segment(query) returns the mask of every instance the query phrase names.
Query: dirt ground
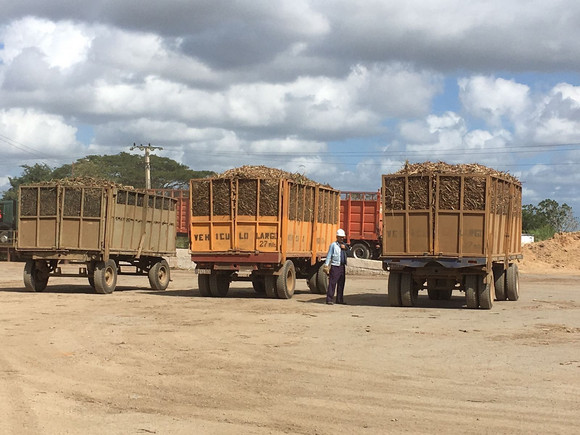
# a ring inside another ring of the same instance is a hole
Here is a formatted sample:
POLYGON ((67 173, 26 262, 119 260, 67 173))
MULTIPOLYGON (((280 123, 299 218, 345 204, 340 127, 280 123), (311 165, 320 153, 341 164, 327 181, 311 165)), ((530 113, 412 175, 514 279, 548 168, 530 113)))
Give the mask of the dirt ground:
POLYGON ((166 292, 151 291, 145 277, 119 276, 117 291, 110 295, 95 295, 83 278, 52 278, 45 293, 34 293, 23 290, 21 263, 0 263, 0 433, 13 434, 295 434, 472 433, 577 433, 580 422, 580 274, 536 274, 528 269, 521 277, 521 296, 518 302, 496 302, 491 310, 466 310, 462 294, 454 295, 451 302, 432 301, 420 294, 418 308, 396 308, 386 307, 386 277, 348 276, 345 306, 325 306, 323 297, 309 293, 302 279, 293 300, 272 300, 257 296, 248 283, 234 283, 229 296, 222 299, 200 297, 193 271, 173 271, 173 281, 166 292))

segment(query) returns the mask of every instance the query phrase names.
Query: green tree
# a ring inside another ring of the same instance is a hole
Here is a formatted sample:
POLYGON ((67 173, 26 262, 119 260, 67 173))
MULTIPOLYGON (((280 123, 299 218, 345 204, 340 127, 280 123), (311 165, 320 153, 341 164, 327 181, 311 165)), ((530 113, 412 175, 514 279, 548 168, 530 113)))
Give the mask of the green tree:
MULTIPOLYGON (((74 176, 88 176, 108 179, 124 185, 129 185, 139 188, 145 188, 145 165, 144 156, 122 152, 116 155, 91 155, 77 161, 72 168, 74 176)), ((190 178, 201 178, 214 175, 212 171, 194 171, 182 164, 168 158, 150 155, 151 171, 151 187, 156 189, 167 188, 187 188, 190 178)))
POLYGON ((574 217, 572 208, 565 203, 561 205, 556 201, 551 199, 545 199, 536 206, 529 204, 522 206, 522 230, 526 233, 534 234, 538 240, 544 240, 551 237, 557 232, 575 231, 579 226, 578 218, 574 217))
MULTIPOLYGON (((20 177, 9 178, 11 188, 3 193, 3 199, 18 199, 18 188, 21 184, 25 184, 69 177, 85 177, 102 178, 122 184, 141 188, 145 188, 145 165, 144 156, 122 152, 116 155, 90 155, 80 159, 72 164, 66 164, 56 168, 52 168, 44 163, 31 166, 23 165, 23 173, 20 177)), ((193 178, 202 178, 216 175, 211 171, 195 171, 180 163, 168 158, 151 155, 151 187, 157 189, 187 189, 189 180, 193 178)))
POLYGON ((18 200, 18 187, 22 184, 27 184, 51 180, 54 176, 54 169, 43 163, 41 164, 37 163, 31 166, 27 165, 22 165, 23 171, 22 175, 19 177, 9 177, 10 189, 4 192, 2 199, 5 200, 18 200))

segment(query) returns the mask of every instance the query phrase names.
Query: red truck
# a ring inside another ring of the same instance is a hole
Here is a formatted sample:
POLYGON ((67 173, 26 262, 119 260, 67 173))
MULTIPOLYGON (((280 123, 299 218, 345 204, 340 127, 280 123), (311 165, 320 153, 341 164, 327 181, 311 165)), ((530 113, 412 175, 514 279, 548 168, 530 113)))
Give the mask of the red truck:
POLYGON ((368 259, 375 259, 379 257, 381 251, 382 241, 382 220, 380 190, 377 192, 341 192, 340 219, 340 227, 345 230, 347 237, 347 241, 351 246, 351 253, 355 258, 368 259))

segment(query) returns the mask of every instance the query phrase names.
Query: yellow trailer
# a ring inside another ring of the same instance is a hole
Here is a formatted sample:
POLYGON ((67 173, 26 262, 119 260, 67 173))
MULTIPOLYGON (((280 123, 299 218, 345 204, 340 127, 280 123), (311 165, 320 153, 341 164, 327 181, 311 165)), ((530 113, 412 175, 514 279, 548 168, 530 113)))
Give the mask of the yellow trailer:
POLYGON ((325 293, 328 285, 327 276, 321 269, 329 244, 333 241, 338 228, 340 205, 339 192, 331 188, 314 184, 301 184, 288 179, 236 178, 211 178, 207 179, 192 179, 190 183, 191 211, 190 247, 192 260, 196 263, 200 293, 206 296, 226 296, 231 280, 250 280, 257 293, 266 293, 269 297, 292 298, 297 278, 307 278, 309 287, 314 293, 325 293))

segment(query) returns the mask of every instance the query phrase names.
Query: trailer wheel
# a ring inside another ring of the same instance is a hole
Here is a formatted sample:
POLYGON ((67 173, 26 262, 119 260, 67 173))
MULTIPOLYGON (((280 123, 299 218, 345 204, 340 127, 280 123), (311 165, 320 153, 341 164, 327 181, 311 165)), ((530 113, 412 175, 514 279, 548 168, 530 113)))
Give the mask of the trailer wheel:
POLYGON ((372 256, 371 255, 369 247, 365 244, 360 242, 354 244, 351 249, 351 252, 354 258, 363 259, 368 259, 372 256))
POLYGON ((506 272, 506 294, 507 298, 511 301, 517 301, 519 298, 519 272, 517 264, 513 263, 510 263, 508 268, 506 272))
POLYGON ((264 276, 257 275, 253 275, 252 278, 252 285, 255 292, 259 294, 265 294, 265 281, 264 276))
POLYGON ((209 297, 212 295, 210 289, 209 283, 209 279, 210 275, 206 274, 198 274, 198 288, 201 296, 204 297, 209 297))
POLYGON ((416 297, 416 294, 413 288, 413 281, 411 273, 402 273, 401 275, 400 288, 400 292, 401 302, 403 306, 410 307, 414 306, 416 297))
POLYGON ((101 261, 96 263, 95 268, 94 276, 95 288, 96 292, 102 294, 109 294, 113 292, 116 287, 117 275, 117 266, 114 260, 110 259, 105 262, 101 261))
POLYGON ((329 283, 329 278, 328 274, 324 271, 323 266, 324 268, 324 262, 319 268, 316 275, 317 275, 317 283, 316 285, 318 294, 327 294, 329 283))
POLYGON ((478 294, 479 308, 484 309, 491 309, 493 305, 492 289, 493 283, 493 274, 489 273, 486 277, 480 276, 478 280, 478 294))
POLYGON ((294 265, 291 260, 287 260, 282 267, 276 281, 276 291, 279 299, 289 299, 293 296, 295 288, 296 278, 296 274, 294 265))
POLYGON ((401 307, 401 295, 400 291, 401 273, 399 272, 390 272, 388 279, 388 292, 387 296, 389 305, 394 306, 401 307))
POLYGON ((266 275, 264 278, 266 296, 270 298, 277 298, 276 283, 276 278, 278 278, 274 275, 266 275))
POLYGON ((157 290, 164 290, 168 287, 170 280, 170 268, 166 260, 162 258, 162 260, 154 264, 150 269, 148 273, 149 282, 152 289, 157 290))
POLYGON ((501 301, 505 301, 507 297, 506 292, 506 272, 502 264, 498 264, 493 267, 494 284, 496 300, 501 301))
POLYGON ((467 308, 473 309, 477 309, 479 307, 478 294, 478 283, 479 275, 466 275, 464 280, 465 284, 465 290, 466 302, 467 308))
POLYGON ((211 295, 215 297, 225 297, 229 290, 230 283, 229 276, 225 274, 221 273, 212 273, 209 277, 209 287, 211 295))
POLYGON ((26 289, 31 291, 40 292, 44 291, 47 285, 49 277, 49 268, 45 261, 28 259, 24 267, 23 278, 24 284, 26 289))

